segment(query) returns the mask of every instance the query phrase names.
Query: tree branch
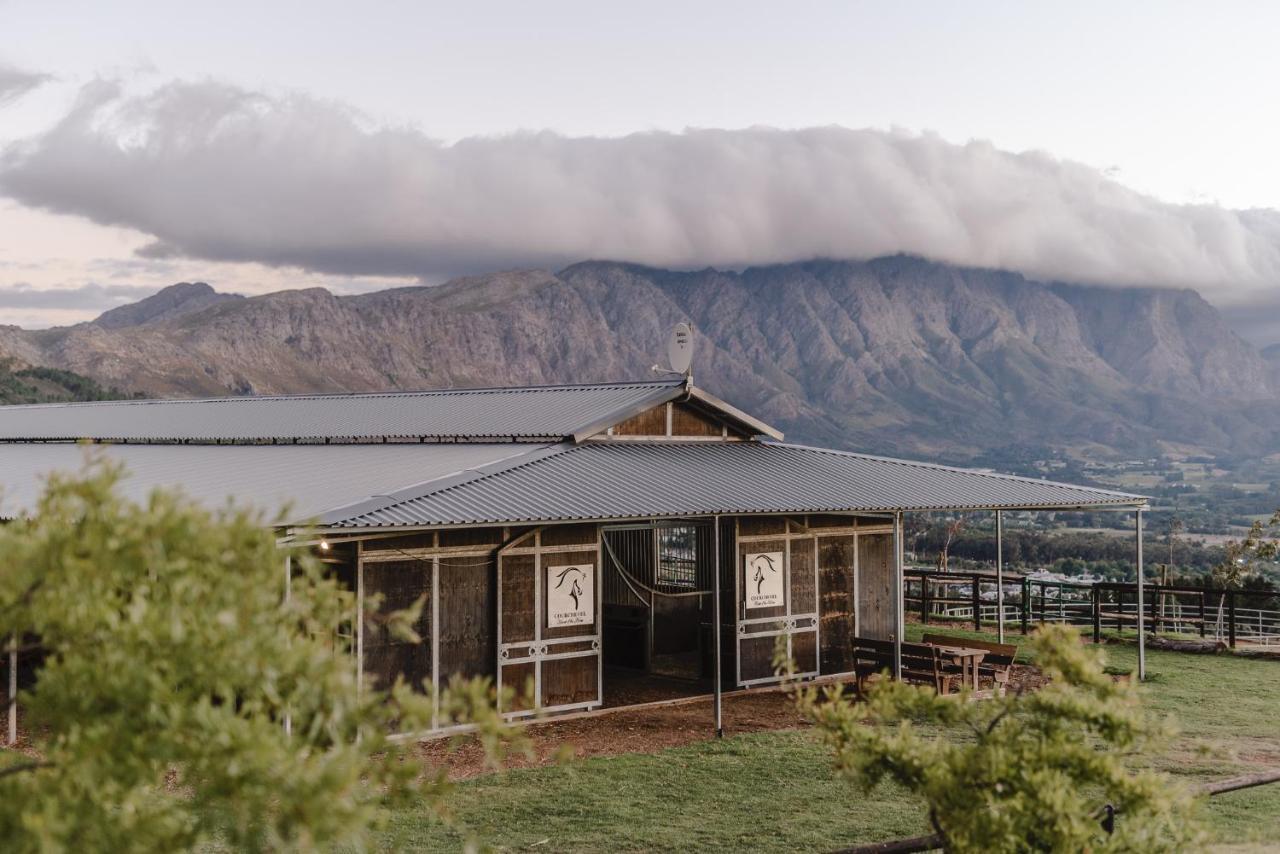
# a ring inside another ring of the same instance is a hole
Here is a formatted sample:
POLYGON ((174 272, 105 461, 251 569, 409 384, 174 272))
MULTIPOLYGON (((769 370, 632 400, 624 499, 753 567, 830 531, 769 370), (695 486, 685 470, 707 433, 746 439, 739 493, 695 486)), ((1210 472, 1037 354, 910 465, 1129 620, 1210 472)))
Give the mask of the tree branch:
POLYGON ((2 768, 0 768, 0 778, 1 778, 28 771, 44 768, 53 767, 53 763, 45 761, 32 761, 30 762, 20 763, 2 768))

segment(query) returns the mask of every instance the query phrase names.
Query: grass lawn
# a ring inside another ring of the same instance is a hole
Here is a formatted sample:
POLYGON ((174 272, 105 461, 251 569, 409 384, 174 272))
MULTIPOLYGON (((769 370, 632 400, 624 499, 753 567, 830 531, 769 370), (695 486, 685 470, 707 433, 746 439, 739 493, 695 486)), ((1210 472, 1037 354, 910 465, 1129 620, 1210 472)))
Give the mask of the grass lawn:
MULTIPOLYGON (((742 851, 821 850, 926 832, 921 803, 889 785, 867 796, 832 775, 828 756, 807 731, 748 734, 647 754, 600 757, 567 766, 511 771, 461 783, 451 803, 455 814, 487 843, 506 850, 581 851, 702 850, 742 851)), ((1280 663, 1237 658, 1150 651, 1146 695, 1153 711, 1176 715, 1181 732, 1163 756, 1152 758, 1158 767, 1196 783, 1280 765, 1280 663)), ((1280 850, 1280 784, 1213 797, 1202 810, 1215 843, 1245 846, 1246 850, 1280 850)), ((393 813, 384 846, 404 850, 457 850, 462 838, 417 810, 393 813)), ((1128 646, 1108 646, 1109 663, 1122 669, 1136 666, 1136 649, 1128 646)))

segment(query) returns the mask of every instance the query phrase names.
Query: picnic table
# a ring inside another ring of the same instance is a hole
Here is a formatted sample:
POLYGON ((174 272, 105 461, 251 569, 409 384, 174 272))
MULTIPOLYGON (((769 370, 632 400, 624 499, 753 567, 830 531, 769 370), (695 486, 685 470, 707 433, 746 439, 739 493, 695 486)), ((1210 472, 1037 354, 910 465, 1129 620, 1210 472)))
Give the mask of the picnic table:
POLYGON ((938 650, 941 658, 960 669, 962 687, 966 685, 976 691, 978 687, 977 677, 981 663, 988 653, 987 650, 958 646, 938 644, 930 644, 938 650))

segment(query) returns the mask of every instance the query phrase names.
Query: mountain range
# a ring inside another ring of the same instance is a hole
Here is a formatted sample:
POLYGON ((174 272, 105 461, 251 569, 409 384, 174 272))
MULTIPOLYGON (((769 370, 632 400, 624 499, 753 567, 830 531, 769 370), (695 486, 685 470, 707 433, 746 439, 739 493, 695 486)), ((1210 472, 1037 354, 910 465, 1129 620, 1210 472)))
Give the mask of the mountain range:
POLYGON ((37 331, 0 326, 0 356, 15 365, 60 369, 89 377, 104 387, 155 396, 287 393, 601 381, 647 377, 674 323, 688 319, 697 330, 694 381, 784 429, 793 440, 880 452, 926 454, 957 461, 1021 446, 1116 456, 1180 450, 1186 453, 1257 454, 1280 450, 1280 347, 1260 352, 1232 333, 1215 309, 1192 290, 1105 287, 1030 280, 1015 273, 955 267, 902 256, 862 262, 821 261, 729 271, 671 271, 610 262, 583 262, 557 272, 526 270, 457 279, 450 283, 341 296, 319 288, 248 297, 218 293, 206 284, 183 283, 79 325, 37 331))

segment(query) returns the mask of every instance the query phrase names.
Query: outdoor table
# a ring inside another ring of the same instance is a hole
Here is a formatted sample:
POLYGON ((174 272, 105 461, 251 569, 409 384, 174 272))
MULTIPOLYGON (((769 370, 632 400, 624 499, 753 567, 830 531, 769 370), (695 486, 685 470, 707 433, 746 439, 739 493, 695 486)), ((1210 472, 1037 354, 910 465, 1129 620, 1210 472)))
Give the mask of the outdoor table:
POLYGON ((978 687, 977 680, 979 666, 987 654, 986 650, 963 647, 936 645, 937 649, 954 664, 961 668, 962 680, 962 686, 966 684, 976 691, 978 687))

